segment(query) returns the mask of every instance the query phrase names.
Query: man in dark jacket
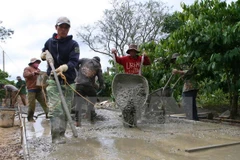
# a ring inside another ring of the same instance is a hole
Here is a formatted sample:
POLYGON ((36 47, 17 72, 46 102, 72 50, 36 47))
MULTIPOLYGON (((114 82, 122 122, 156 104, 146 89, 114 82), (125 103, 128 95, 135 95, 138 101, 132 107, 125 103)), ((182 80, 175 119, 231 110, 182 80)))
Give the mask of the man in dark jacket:
POLYGON ((86 101, 90 104, 88 106, 86 115, 89 121, 93 122, 94 118, 96 115, 95 111, 94 106, 97 100, 97 90, 95 82, 96 82, 96 77, 99 83, 99 89, 103 89, 105 88, 104 83, 100 61, 99 57, 96 56, 91 59, 85 58, 79 59, 78 65, 76 68, 78 72, 78 75, 76 79, 76 91, 79 92, 75 94, 75 101, 76 105, 75 114, 76 126, 80 126, 81 124, 81 116, 82 106, 86 101), (88 99, 84 98, 88 96, 88 99))
MULTIPOLYGON (((44 60, 50 56, 46 54, 50 54, 53 58, 54 67, 56 68, 55 72, 57 73, 59 81, 60 82, 62 91, 69 109, 70 110, 71 103, 74 95, 74 90, 71 89, 74 88, 74 81, 76 77, 75 67, 77 66, 80 54, 79 47, 78 43, 74 40, 72 35, 68 35, 70 28, 70 20, 66 17, 61 17, 57 19, 55 27, 57 33, 54 33, 52 37, 47 40, 42 50, 41 59, 44 60), (63 77, 59 75, 65 75, 63 77)), ((48 97, 48 105, 50 109, 49 116, 51 123, 51 127, 52 143, 66 143, 65 137, 65 133, 67 125, 67 116, 63 109, 62 103, 60 97, 57 84, 54 78, 51 73, 52 69, 48 64, 47 73, 51 78, 47 81, 48 87, 46 88, 48 97)))

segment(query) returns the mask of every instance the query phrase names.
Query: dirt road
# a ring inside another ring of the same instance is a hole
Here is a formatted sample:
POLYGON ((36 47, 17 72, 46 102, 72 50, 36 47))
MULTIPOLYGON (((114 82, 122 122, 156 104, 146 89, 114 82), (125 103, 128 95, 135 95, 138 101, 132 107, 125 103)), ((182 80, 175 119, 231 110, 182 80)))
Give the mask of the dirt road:
POLYGON ((23 159, 23 155, 21 141, 21 133, 19 121, 16 117, 16 119, 13 127, 7 128, 1 128, 0 126, 0 160, 9 160, 7 159, 16 160, 21 160, 23 159))

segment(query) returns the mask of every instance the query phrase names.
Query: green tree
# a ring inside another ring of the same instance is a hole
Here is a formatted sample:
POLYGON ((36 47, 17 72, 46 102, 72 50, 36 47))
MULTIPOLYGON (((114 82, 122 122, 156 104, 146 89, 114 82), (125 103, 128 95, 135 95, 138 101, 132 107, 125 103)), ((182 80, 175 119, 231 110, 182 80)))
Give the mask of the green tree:
MULTIPOLYGON (((14 84, 14 81, 10 81, 6 79, 9 77, 9 76, 7 72, 5 72, 0 69, 0 84, 14 84)), ((1 87, 0 90, 0 100, 1 102, 2 98, 5 98, 5 92, 1 87)))
MULTIPOLYGON (((15 33, 14 32, 12 29, 7 29, 3 26, 0 25, 0 35, 0 40, 4 42, 7 38, 11 38, 11 35, 15 33)), ((1 19, 0 21, 0 24, 2 23, 1 19)))
MULTIPOLYGON (((0 38, 1 42, 6 42, 4 41, 8 38, 11 38, 11 35, 15 33, 14 32, 12 29, 7 29, 3 26, 1 25, 2 23, 1 19, 0 21, 0 38)), ((12 82, 7 80, 8 76, 9 77, 8 73, 3 71, 0 68, 0 83, 5 84, 14 84, 13 80, 12 82)), ((0 100, 5 97, 5 91, 1 89, 0 90, 0 100)))
POLYGON ((172 14, 168 14, 164 20, 163 25, 162 31, 166 33, 167 33, 171 34, 170 33, 175 31, 176 30, 185 23, 184 22, 184 21, 178 18, 178 16, 179 12, 177 11, 176 11, 172 14))
POLYGON ((107 55, 112 57, 111 50, 113 47, 117 49, 120 55, 125 55, 125 51, 127 46, 131 43, 140 44, 147 42, 154 41, 158 41, 163 34, 162 30, 162 24, 167 13, 168 8, 163 2, 159 1, 150 0, 144 3, 127 0, 112 0, 112 9, 108 9, 104 11, 104 15, 102 20, 100 20, 92 25, 81 26, 77 33, 77 37, 79 37, 83 43, 84 43, 92 50, 99 53, 107 55))
POLYGON ((229 94, 231 110, 231 117, 233 118, 237 115, 238 109, 238 100, 239 94, 238 90, 240 87, 240 67, 238 67, 240 62, 240 55, 239 53, 240 49, 239 45, 240 39, 240 1, 232 2, 228 5, 226 1, 214 0, 211 1, 207 0, 203 0, 199 1, 197 0, 191 5, 181 4, 183 11, 178 13, 177 16, 180 21, 184 21, 184 25, 181 26, 176 30, 170 34, 168 38, 161 47, 171 53, 177 52, 181 54, 181 58, 180 59, 181 63, 192 64, 199 69, 199 80, 207 78, 215 80, 215 85, 220 87, 223 86, 227 86, 227 90, 229 94))

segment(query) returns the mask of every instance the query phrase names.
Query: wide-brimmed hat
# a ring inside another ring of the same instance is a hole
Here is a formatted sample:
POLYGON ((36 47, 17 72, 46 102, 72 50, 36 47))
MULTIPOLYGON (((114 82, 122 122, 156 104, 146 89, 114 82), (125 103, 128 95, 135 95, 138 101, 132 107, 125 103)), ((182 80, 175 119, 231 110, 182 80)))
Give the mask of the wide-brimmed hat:
POLYGON ((129 53, 129 51, 132 50, 136 51, 137 53, 141 52, 138 50, 138 46, 133 44, 132 44, 130 45, 129 46, 129 47, 127 51, 126 52, 128 55, 129 53))
POLYGON ((172 59, 176 59, 179 55, 179 53, 174 53, 171 58, 172 59))
POLYGON ((66 17, 59 17, 56 22, 56 26, 57 24, 58 26, 62 24, 66 24, 70 26, 72 26, 70 24, 70 20, 66 17))
POLYGON ((30 61, 31 62, 27 65, 30 65, 36 62, 38 62, 40 65, 41 62, 42 61, 36 58, 31 58, 30 61))

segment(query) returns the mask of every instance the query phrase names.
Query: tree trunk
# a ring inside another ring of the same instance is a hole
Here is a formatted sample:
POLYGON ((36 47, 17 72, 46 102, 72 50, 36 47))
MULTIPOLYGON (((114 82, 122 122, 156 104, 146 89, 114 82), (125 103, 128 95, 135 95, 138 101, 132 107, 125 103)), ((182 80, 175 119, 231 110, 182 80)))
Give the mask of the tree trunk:
POLYGON ((235 91, 233 94, 232 104, 231 105, 231 109, 230 118, 233 119, 237 116, 238 112, 238 91, 235 91))

